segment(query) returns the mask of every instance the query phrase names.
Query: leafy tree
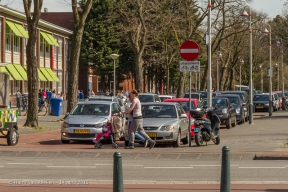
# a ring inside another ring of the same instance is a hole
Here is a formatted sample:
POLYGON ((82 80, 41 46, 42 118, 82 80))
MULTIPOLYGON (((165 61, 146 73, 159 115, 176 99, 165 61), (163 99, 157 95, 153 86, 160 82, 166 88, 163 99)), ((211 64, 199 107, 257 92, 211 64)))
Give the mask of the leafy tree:
POLYGON ((84 32, 85 21, 90 10, 92 6, 92 0, 81 0, 78 4, 77 0, 71 0, 72 4, 72 9, 74 17, 74 29, 71 41, 72 44, 70 60, 70 64, 68 73, 69 77, 68 88, 68 94, 67 111, 71 111, 74 106, 76 105, 77 101, 78 80, 79 76, 79 66, 80 50, 82 41, 82 37, 84 32))
POLYGON ((27 65, 28 87, 28 91, 29 95, 28 100, 28 113, 26 121, 24 125, 26 126, 33 127, 38 127, 38 80, 37 63, 36 50, 35 52, 36 47, 37 35, 37 30, 39 19, 40 19, 41 11, 43 0, 35 0, 33 1, 34 7, 33 14, 31 14, 31 12, 32 0, 23 0, 23 3, 27 22, 28 32, 29 36, 26 48, 27 65))

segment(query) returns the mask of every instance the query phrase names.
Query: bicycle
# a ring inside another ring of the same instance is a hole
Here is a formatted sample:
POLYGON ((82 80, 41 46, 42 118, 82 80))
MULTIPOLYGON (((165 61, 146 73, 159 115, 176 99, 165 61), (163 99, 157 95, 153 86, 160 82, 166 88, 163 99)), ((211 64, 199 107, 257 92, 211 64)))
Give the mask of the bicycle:
POLYGON ((40 98, 38 101, 38 108, 39 106, 38 112, 38 116, 41 116, 39 115, 44 116, 46 115, 48 110, 47 103, 47 99, 46 99, 43 101, 42 102, 40 98))

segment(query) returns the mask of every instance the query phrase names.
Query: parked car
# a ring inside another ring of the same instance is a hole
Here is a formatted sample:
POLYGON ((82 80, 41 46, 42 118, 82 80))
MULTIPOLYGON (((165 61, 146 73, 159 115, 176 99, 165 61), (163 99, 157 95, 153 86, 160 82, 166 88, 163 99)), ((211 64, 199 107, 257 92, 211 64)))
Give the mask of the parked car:
POLYGON ((175 98, 175 96, 169 95, 158 95, 158 96, 160 99, 162 103, 165 99, 170 99, 175 98))
POLYGON ((247 105, 241 101, 243 100, 241 100, 239 95, 233 94, 221 94, 223 95, 219 95, 215 97, 215 99, 220 98, 228 98, 230 102, 236 110, 236 116, 237 122, 238 124, 242 124, 245 123, 245 116, 247 115, 247 111, 244 110, 244 106, 242 105, 247 105))
POLYGON ((274 94, 277 94, 277 97, 275 95, 276 100, 277 98, 278 96, 279 104, 279 108, 276 110, 280 110, 281 107, 282 109, 282 91, 273 91, 274 94))
MULTIPOLYGON (((262 94, 257 94, 253 96, 253 103, 255 112, 262 111, 269 111, 269 93, 266 93, 262 94)), ((273 105, 272 103, 273 111, 276 111, 276 103, 277 101, 275 99, 274 94, 272 94, 272 99, 273 105)))
MULTIPOLYGON (((212 98, 212 107, 216 107, 215 112, 219 117, 221 121, 221 124, 225 124, 228 129, 232 127, 236 126, 237 122, 236 115, 236 109, 233 107, 228 98, 212 98)), ((204 99, 202 103, 202 107, 205 108, 209 107, 208 106, 208 100, 206 99, 204 99)))
POLYGON ((262 94, 264 93, 260 90, 256 90, 256 94, 262 94))
POLYGON ((275 101, 275 108, 276 112, 278 110, 280 110, 281 106, 282 99, 279 99, 282 97, 279 98, 278 94, 274 92, 272 92, 272 95, 274 95, 275 101))
MULTIPOLYGON (((143 127, 147 135, 149 135, 152 139, 158 143, 171 143, 175 147, 180 147, 180 143, 182 139, 183 144, 187 144, 189 135, 188 134, 188 118, 186 114, 181 105, 177 103, 163 102, 151 102, 147 103, 142 103, 142 107, 143 127)), ((128 129, 125 132, 125 140, 128 141, 128 129)), ((135 142, 141 143, 141 141, 135 138, 135 142)))
POLYGON ((117 97, 109 96, 92 96, 88 98, 87 101, 111 101, 116 102, 118 103, 120 107, 122 112, 126 111, 125 110, 125 105, 123 104, 123 100, 117 97))
POLYGON ((197 91, 197 92, 202 94, 202 99, 204 99, 208 97, 208 95, 207 91, 197 91))
MULTIPOLYGON (((250 89, 244 89, 244 90, 249 96, 250 90, 250 89)), ((256 95, 257 93, 255 89, 254 90, 253 88, 252 95, 256 95)))
POLYGON ((221 95, 228 94, 234 94, 239 95, 242 102, 242 104, 244 112, 245 117, 245 121, 248 121, 249 119, 249 95, 244 91, 225 91, 221 93, 221 95))
MULTIPOLYGON (((203 97, 202 99, 202 94, 200 93, 195 92, 191 92, 191 99, 197 99, 199 103, 198 105, 200 105, 202 101, 203 97)), ((183 97, 184 98, 189 98, 189 92, 187 93, 185 93, 183 97)))
POLYGON ((157 94, 149 93, 139 93, 138 96, 141 103, 150 102, 161 102, 161 101, 158 95, 157 94))
MULTIPOLYGON (((189 98, 175 98, 173 99, 167 99, 163 101, 166 102, 176 102, 180 104, 186 113, 187 117, 190 118, 189 103, 189 98)), ((190 132, 191 138, 194 138, 194 118, 191 118, 190 122, 191 124, 190 128, 191 128, 190 132)), ((196 99, 191 99, 191 108, 195 107, 199 107, 198 104, 198 100, 196 99)))
MULTIPOLYGON (((102 132, 102 128, 106 125, 108 120, 111 120, 111 118, 114 114, 118 114, 121 112, 121 108, 117 102, 105 101, 86 101, 84 102, 79 102, 65 119, 61 127, 61 139, 62 143, 68 143, 72 140, 85 140, 92 141, 98 134, 102 132)), ((122 121, 122 125, 123 123, 121 134, 122 138, 124 137, 124 133, 125 127, 124 127, 126 119, 123 116, 122 121)))

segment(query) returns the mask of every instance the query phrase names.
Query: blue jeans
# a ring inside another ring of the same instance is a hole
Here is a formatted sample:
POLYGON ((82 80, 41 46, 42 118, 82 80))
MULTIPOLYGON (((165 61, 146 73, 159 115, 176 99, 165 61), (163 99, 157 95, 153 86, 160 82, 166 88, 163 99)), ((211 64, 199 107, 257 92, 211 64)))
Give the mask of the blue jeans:
POLYGON ((17 108, 20 108, 20 98, 17 98, 17 108))

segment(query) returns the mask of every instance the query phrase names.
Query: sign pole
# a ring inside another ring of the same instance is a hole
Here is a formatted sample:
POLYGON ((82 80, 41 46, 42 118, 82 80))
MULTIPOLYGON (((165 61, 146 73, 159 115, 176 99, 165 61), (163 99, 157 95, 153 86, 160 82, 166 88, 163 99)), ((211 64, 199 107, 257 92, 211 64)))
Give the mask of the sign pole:
MULTIPOLYGON (((191 71, 189 71, 189 114, 191 110, 191 71)), ((189 147, 191 147, 191 118, 189 117, 188 132, 189 136, 189 140, 188 141, 189 143, 189 147)))
POLYGON ((208 3, 208 84, 207 88, 208 98, 208 107, 211 107, 212 105, 212 86, 211 69, 211 9, 212 7, 211 0, 209 0, 208 3))

